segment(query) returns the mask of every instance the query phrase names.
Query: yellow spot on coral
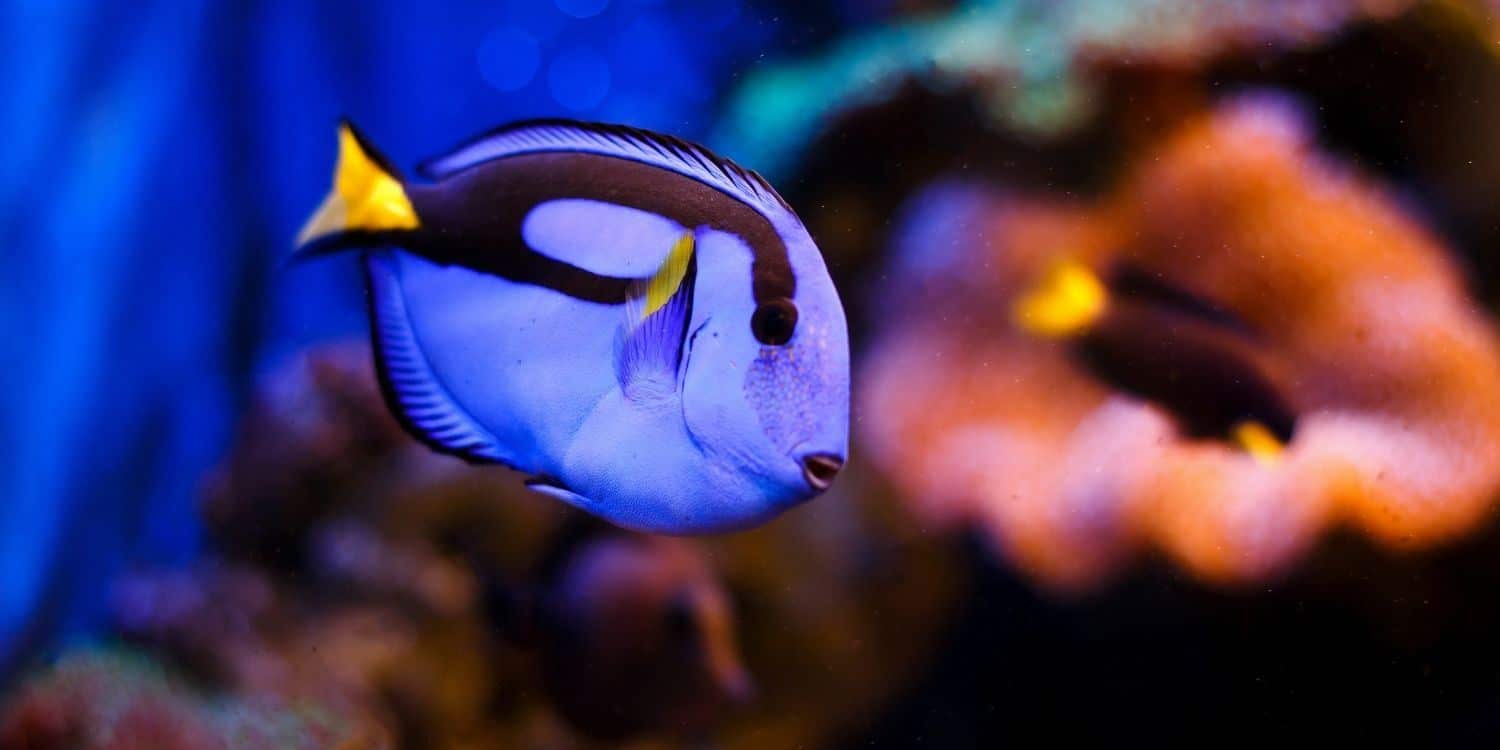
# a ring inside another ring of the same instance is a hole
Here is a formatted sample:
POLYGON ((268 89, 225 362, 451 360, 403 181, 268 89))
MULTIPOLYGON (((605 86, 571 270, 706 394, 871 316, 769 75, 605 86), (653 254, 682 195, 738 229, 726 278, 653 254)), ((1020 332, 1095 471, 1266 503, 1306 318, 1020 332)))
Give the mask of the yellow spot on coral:
POLYGON ((1280 460, 1286 446, 1264 425, 1256 421, 1249 420, 1238 423, 1233 429, 1231 435, 1235 444, 1263 465, 1276 465, 1280 460))
POLYGON ((642 321, 664 306, 677 291, 686 275, 687 269, 695 248, 695 237, 690 231, 679 238, 659 269, 650 279, 647 288, 645 305, 641 317, 642 321))
POLYGON ((1107 305, 1108 292, 1096 275, 1084 265, 1071 261, 1057 263, 1030 291, 1020 296, 1012 308, 1012 317, 1016 325, 1028 333, 1047 338, 1064 338, 1081 333, 1102 315, 1107 305))

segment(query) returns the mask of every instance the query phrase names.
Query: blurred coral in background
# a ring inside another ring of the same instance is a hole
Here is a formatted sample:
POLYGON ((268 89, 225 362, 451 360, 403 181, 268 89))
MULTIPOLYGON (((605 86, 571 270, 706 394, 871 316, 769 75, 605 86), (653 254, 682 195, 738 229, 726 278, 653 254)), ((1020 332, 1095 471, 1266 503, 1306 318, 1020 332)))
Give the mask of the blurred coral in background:
POLYGON ((1041 138, 1080 127, 1094 114, 1102 98, 1100 72, 1110 65, 1151 69, 1195 69, 1230 55, 1313 45, 1358 20, 1388 18, 1416 3, 1411 0, 975 0, 935 16, 922 16, 853 35, 810 59, 777 63, 756 71, 738 91, 716 136, 722 145, 775 175, 787 171, 819 130, 845 111, 878 103, 893 95, 906 80, 915 78, 938 90, 970 89, 978 93, 985 109, 1003 127, 1041 138))
POLYGON ((0 717, 0 746, 15 750, 68 750, 76 748, 109 748, 113 750, 319 750, 336 747, 351 750, 379 750, 393 746, 380 726, 357 716, 338 713, 317 705, 285 702, 264 696, 254 700, 214 699, 201 696, 185 683, 165 675, 161 669, 138 657, 103 653, 70 657, 13 696, 4 715, 0 717))
MULTIPOLYGON (((888 499, 850 504, 858 477, 828 501, 757 531, 703 542, 649 537, 612 529, 523 490, 520 478, 503 469, 478 469, 432 453, 402 433, 381 400, 366 346, 345 344, 313 350, 270 378, 241 428, 236 450, 206 484, 203 511, 215 553, 191 570, 138 571, 115 585, 114 630, 127 642, 208 688, 206 697, 176 686, 161 699, 131 698, 129 716, 170 729, 171 747, 216 748, 237 730, 223 726, 219 703, 300 706, 377 733, 344 746, 329 742, 322 726, 285 723, 286 747, 588 747, 600 743, 717 737, 724 747, 779 747, 823 743, 849 730, 930 652, 960 582, 954 558, 936 540, 910 534, 888 499)), ((94 690, 151 696, 163 668, 133 657, 143 670, 115 670, 112 657, 82 656, 41 677, 11 699, 1 724, 29 738, 64 734, 72 740, 33 740, 36 747, 155 748, 112 739, 119 711, 99 712, 94 690)))
POLYGON ((1096 585, 1147 549, 1157 548, 1207 581, 1245 583, 1279 579, 1327 529, 1351 524, 1394 548, 1413 549, 1456 538, 1488 521, 1500 481, 1500 361, 1490 316, 1471 296, 1457 258, 1490 270, 1490 254, 1471 250, 1497 238, 1490 216, 1499 198, 1488 148, 1453 143, 1445 131, 1493 125, 1500 116, 1492 7, 1473 2, 1093 2, 975 2, 855 35, 824 52, 760 71, 738 92, 719 137, 792 178, 837 272, 869 289, 852 301, 870 333, 858 372, 857 427, 875 461, 922 515, 946 528, 965 521, 990 531, 999 552, 1050 585, 1073 590, 1096 585), (1059 272, 1099 285, 1103 318, 1085 335, 1063 337, 1017 325, 1018 310, 1059 272), (1386 101, 1421 122, 1387 122, 1386 101))
POLYGON ((1182 126, 1128 170, 1116 195, 1094 204, 1006 196, 954 185, 935 188, 918 200, 902 228, 896 264, 879 296, 895 306, 862 369, 863 426, 873 456, 932 518, 972 520, 992 529, 1003 553, 1050 583, 1071 586, 1094 582, 1143 544, 1155 544, 1206 579, 1253 581, 1286 570, 1329 523, 1350 522, 1393 545, 1425 544, 1448 539, 1485 519, 1500 485, 1500 343, 1490 322, 1470 301, 1443 245, 1413 219, 1389 192, 1314 149, 1303 114, 1283 98, 1261 95, 1235 100, 1182 126), (1058 342, 1029 332, 1012 320, 1015 303, 1050 267, 1075 262, 1116 281, 1101 332, 1078 342, 1058 342), (1232 441, 1233 420, 1201 428, 1258 378, 1288 407, 1284 454, 1260 459, 1232 441), (1190 404, 1194 359, 1213 359, 1206 397, 1190 404), (1100 358, 1122 360, 1129 373, 1113 372, 1100 358))

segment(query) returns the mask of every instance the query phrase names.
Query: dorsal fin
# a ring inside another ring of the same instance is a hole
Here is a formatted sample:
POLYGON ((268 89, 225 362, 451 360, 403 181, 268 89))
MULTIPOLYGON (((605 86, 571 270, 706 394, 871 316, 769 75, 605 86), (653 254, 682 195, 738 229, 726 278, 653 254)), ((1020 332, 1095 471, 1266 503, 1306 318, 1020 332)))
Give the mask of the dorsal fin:
POLYGON ((446 154, 424 162, 417 171, 428 179, 439 180, 457 172, 495 159, 532 153, 559 152, 589 153, 616 157, 658 166, 708 184, 768 214, 791 211, 790 207, 761 176, 711 152, 707 148, 670 136, 623 125, 599 124, 562 119, 547 119, 520 122, 501 127, 477 137, 446 154))

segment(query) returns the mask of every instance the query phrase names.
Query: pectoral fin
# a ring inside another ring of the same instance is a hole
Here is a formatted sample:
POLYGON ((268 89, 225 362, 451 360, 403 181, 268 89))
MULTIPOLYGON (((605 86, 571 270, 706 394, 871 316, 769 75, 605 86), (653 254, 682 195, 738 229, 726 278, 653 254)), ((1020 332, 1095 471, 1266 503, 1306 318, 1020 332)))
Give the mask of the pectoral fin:
POLYGON ((635 284, 624 307, 626 318, 622 325, 617 357, 617 373, 622 389, 628 398, 637 399, 675 392, 688 328, 692 314, 693 291, 696 274, 695 240, 693 233, 685 233, 676 243, 654 275, 635 284))
POLYGON ((564 487, 555 480, 542 476, 536 476, 526 480, 525 484, 530 489, 538 493, 563 502, 586 512, 594 513, 595 502, 564 487))

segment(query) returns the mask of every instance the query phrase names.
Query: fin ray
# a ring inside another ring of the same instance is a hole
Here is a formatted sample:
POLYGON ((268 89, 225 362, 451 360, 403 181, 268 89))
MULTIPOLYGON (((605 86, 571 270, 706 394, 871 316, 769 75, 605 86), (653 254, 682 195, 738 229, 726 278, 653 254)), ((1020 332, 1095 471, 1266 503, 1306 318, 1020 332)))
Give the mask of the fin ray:
POLYGON ((617 373, 622 389, 628 398, 638 399, 675 392, 687 331, 692 314, 693 289, 696 278, 695 239, 693 233, 685 233, 675 244, 654 275, 634 284, 625 304, 617 364, 617 373))
POLYGON ((578 509, 596 515, 600 513, 597 507, 597 503, 562 486, 558 483, 548 478, 537 476, 526 480, 525 485, 534 492, 561 501, 578 509))
POLYGON ((768 216, 792 210, 762 176, 698 145, 671 136, 622 125, 599 124, 563 119, 543 119, 518 122, 485 133, 444 155, 424 162, 419 168, 419 174, 435 180, 494 159, 531 153, 573 151, 612 156, 650 164, 697 179, 759 209, 768 216))
POLYGON ((365 263, 369 292, 371 334, 381 386, 390 410, 412 436, 437 451, 456 456, 472 463, 498 463, 514 467, 516 462, 503 450, 494 436, 456 404, 431 369, 411 327, 402 290, 390 260, 382 254, 371 253, 365 263))

